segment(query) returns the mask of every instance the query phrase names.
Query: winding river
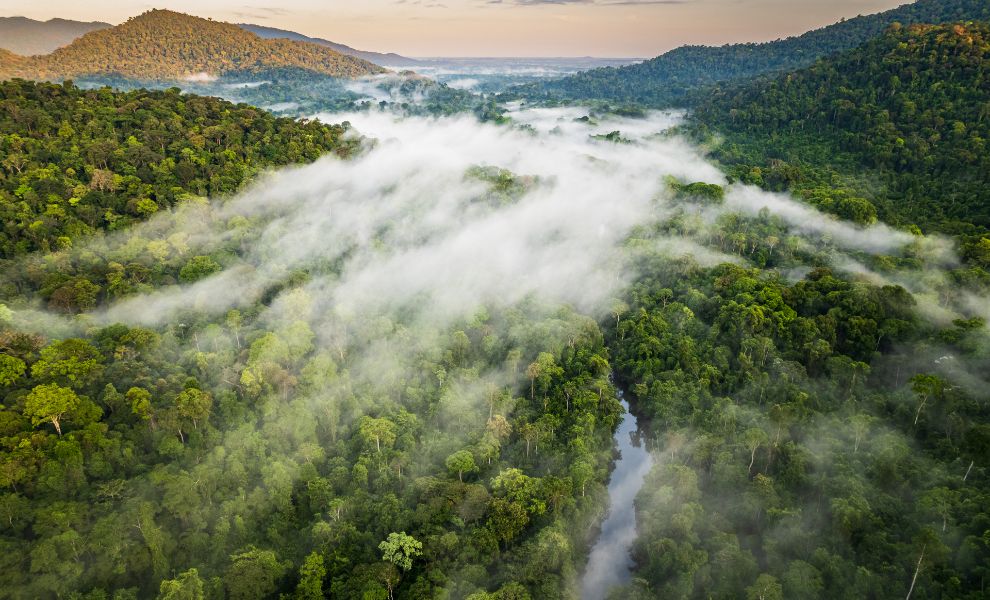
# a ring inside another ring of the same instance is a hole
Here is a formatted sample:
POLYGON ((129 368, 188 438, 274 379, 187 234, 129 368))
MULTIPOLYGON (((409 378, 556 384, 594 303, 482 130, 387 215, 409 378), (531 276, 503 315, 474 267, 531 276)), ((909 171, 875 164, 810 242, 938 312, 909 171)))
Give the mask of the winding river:
POLYGON ((587 568, 582 579, 581 600, 600 600, 606 597, 612 587, 627 583, 631 576, 632 559, 630 553, 631 546, 636 537, 636 523, 634 500, 652 466, 652 456, 640 442, 637 419, 630 411, 629 405, 620 391, 619 399, 625 411, 624 418, 614 435, 621 455, 616 462, 608 486, 610 505, 609 512, 601 527, 601 534, 590 554, 587 568))

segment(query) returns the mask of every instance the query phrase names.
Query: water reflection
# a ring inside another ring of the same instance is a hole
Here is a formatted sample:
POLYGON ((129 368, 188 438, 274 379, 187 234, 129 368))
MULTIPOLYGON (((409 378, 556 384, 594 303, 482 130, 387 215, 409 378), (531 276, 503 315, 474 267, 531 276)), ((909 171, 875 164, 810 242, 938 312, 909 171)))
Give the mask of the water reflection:
POLYGON ((600 537, 591 551, 587 568, 583 578, 581 596, 583 600, 598 600, 606 597, 611 588, 628 582, 631 575, 632 559, 629 551, 636 536, 636 525, 634 499, 643 485, 645 477, 652 467, 652 457, 640 441, 637 418, 629 412, 629 405, 620 392, 619 399, 626 413, 615 434, 620 456, 611 475, 608 489, 610 501, 609 513, 602 525, 600 537))

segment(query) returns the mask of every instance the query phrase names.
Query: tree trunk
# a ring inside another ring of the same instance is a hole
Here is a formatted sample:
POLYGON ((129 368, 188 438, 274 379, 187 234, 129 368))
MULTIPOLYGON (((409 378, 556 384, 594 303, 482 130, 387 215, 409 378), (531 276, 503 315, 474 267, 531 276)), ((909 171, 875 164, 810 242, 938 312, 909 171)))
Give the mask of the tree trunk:
POLYGON ((905 600, 910 600, 912 594, 916 584, 916 581, 921 569, 925 551, 926 545, 922 549, 921 554, 918 561, 917 566, 912 579, 910 587, 905 600))
POLYGON ((926 395, 923 399, 917 410, 916 415, 914 422, 914 425, 917 425, 920 418, 920 415, 923 409, 927 402, 928 396, 926 395))

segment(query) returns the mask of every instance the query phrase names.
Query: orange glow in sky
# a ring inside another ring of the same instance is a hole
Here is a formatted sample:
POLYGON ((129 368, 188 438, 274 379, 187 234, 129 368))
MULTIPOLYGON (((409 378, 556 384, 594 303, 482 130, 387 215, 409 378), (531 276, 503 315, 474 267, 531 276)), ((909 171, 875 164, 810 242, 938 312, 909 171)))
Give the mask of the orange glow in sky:
POLYGON ((893 8, 907 0, 350 0, 169 0, 147 3, 112 0, 0 0, 0 16, 23 16, 44 20, 55 18, 118 23, 152 8, 166 8, 217 20, 252 23, 286 29, 368 50, 396 52, 410 56, 554 56, 651 57, 683 44, 719 44, 749 41, 765 41, 797 34, 846 18, 893 8))

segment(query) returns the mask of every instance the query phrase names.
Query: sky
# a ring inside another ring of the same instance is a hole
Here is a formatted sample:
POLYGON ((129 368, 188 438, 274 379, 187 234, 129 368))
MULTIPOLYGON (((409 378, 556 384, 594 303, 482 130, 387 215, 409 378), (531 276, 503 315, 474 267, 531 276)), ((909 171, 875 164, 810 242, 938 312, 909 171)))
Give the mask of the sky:
POLYGON ((409 56, 541 56, 652 57, 683 44, 719 44, 752 41, 766 41, 797 34, 835 22, 841 18, 882 11, 909 2, 905 0, 279 0, 156 0, 150 3, 113 0, 0 0, 0 16, 22 16, 45 20, 55 17, 78 20, 118 23, 152 8, 165 8, 225 21, 252 23, 296 31, 365 50, 395 52, 409 56))

